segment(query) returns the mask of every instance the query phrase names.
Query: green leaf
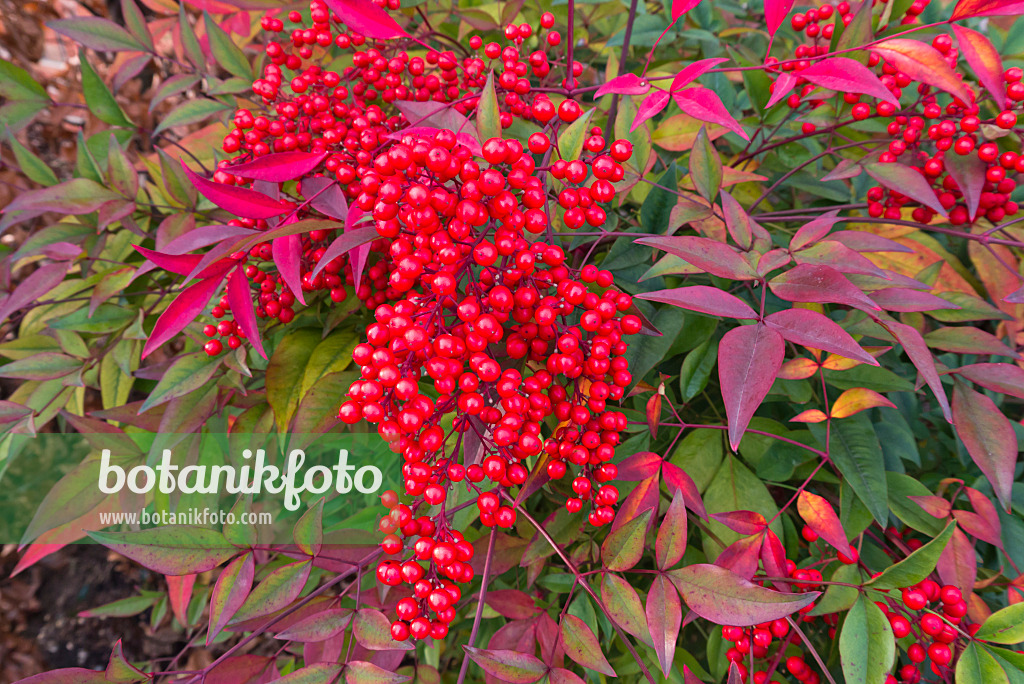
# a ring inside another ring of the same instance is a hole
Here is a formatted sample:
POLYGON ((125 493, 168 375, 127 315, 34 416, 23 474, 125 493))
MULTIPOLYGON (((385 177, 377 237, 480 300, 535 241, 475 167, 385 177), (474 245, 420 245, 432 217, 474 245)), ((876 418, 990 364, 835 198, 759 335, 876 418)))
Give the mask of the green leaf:
POLYGON ((251 619, 271 614, 287 606, 299 596, 305 585, 311 569, 311 561, 305 560, 277 567, 261 581, 249 594, 244 603, 230 620, 228 624, 236 624, 251 619))
POLYGON ((560 628, 563 648, 567 656, 584 667, 614 678, 616 673, 607 660, 593 631, 583 620, 573 614, 564 614, 561 619, 560 628))
POLYGON ((34 355, 0 366, 0 378, 11 378, 23 380, 50 380, 66 376, 82 368, 83 361, 60 353, 48 352, 34 355))
POLYGON ((330 374, 345 370, 352 362, 352 353, 359 342, 359 337, 351 330, 341 330, 330 335, 318 343, 307 363, 300 388, 300 398, 304 398, 311 388, 321 379, 330 374))
POLYGON ((145 51, 145 46, 123 28, 111 21, 100 17, 75 17, 75 18, 52 21, 47 24, 49 28, 62 35, 69 37, 79 44, 97 51, 145 51))
POLYGON ((313 506, 308 509, 296 523, 293 531, 294 539, 300 550, 308 555, 313 556, 318 555, 323 539, 323 513, 324 499, 320 498, 313 506))
POLYGON ((716 150, 708 138, 705 126, 700 127, 691 150, 689 160, 689 170, 694 186, 703 198, 712 201, 717 197, 723 178, 722 163, 716 150))
POLYGON ((27 71, 6 60, 0 59, 0 96, 8 100, 19 101, 32 101, 49 102, 50 99, 45 89, 33 79, 27 71))
POLYGON ((414 648, 411 642, 407 640, 403 642, 396 642, 392 637, 390 631, 390 621, 382 612, 372 609, 361 609, 356 612, 353 622, 353 634, 356 641, 363 647, 374 651, 399 649, 404 650, 410 650, 414 648))
POLYGON ((606 569, 614 571, 620 571, 627 570, 633 567, 639 562, 643 555, 646 532, 653 511, 649 509, 636 517, 624 523, 617 529, 609 534, 602 544, 601 553, 606 569))
POLYGON ((188 125, 201 122, 216 114, 229 110, 228 106, 215 100, 205 99, 198 99, 187 101, 177 106, 167 114, 162 117, 154 132, 156 134, 173 127, 188 125))
POLYGON ((133 37, 139 40, 146 48, 150 52, 154 52, 155 49, 152 36, 143 14, 135 0, 121 0, 122 16, 126 26, 133 37))
POLYGON ((48 186, 56 185, 59 181, 52 169, 40 158, 16 139, 9 128, 6 133, 8 141, 12 148, 19 168, 23 174, 31 180, 41 185, 48 186))
POLYGON ((706 386, 717 361, 718 347, 717 339, 710 338, 702 343, 685 357, 680 370, 680 393, 683 401, 688 402, 701 393, 706 386))
POLYGON ((185 54, 189 60, 196 68, 205 73, 207 70, 207 60, 185 10, 185 2, 179 5, 179 18, 178 25, 181 41, 185 54))
POLYGON ((601 581, 601 593, 602 599, 612 619, 626 631, 635 636, 647 641, 650 637, 644 608, 634 587, 620 576, 612 573, 603 573, 601 581))
POLYGON ((512 684, 531 684, 538 681, 547 673, 548 669, 544 663, 531 654, 521 652, 514 650, 494 650, 463 646, 469 658, 488 674, 504 682, 508 682, 512 684))
POLYGON ((943 529, 943 522, 923 510, 919 504, 908 497, 913 496, 929 496, 933 492, 915 479, 904 474, 887 471, 886 475, 890 508, 895 516, 905 524, 914 529, 933 537, 938 535, 943 529))
POLYGON ((321 343, 321 333, 313 329, 299 329, 285 336, 275 350, 268 364, 266 375, 267 399, 273 409, 279 430, 283 432, 287 429, 302 397, 303 380, 314 352, 321 343))
POLYGON ((955 676, 956 684, 1007 684, 1008 680, 1006 672, 989 651, 977 643, 972 641, 967 646, 961 654, 956 665, 955 676))
POLYGON ((497 96, 494 84, 494 74, 493 70, 488 73, 485 84, 480 94, 480 99, 477 107, 476 124, 481 142, 485 142, 489 139, 501 137, 501 127, 497 96))
POLYGON ((208 382, 220 364, 221 357, 211 357, 203 352, 197 352, 180 357, 167 369, 159 382, 146 399, 140 409, 140 413, 190 392, 208 382))
POLYGON ((127 374, 119 367, 113 354, 106 354, 100 362, 100 383, 102 404, 104 409, 108 409, 123 405, 127 403, 134 380, 132 376, 127 374))
POLYGON ((138 193, 139 183, 138 173, 112 134, 107 157, 108 175, 111 184, 123 197, 134 199, 138 193))
POLYGON ((215 60, 231 74, 241 78, 252 78, 252 66, 242 50, 233 42, 231 38, 216 22, 208 12, 204 11, 204 21, 206 30, 210 43, 210 48, 215 60))
POLYGON ((592 107, 568 127, 561 131, 558 136, 556 155, 560 159, 569 161, 580 158, 584 143, 589 131, 589 123, 595 111, 592 107))
POLYGON ((884 684, 893 664, 895 656, 895 640, 889 621, 876 604, 865 596, 861 596, 847 614, 839 640, 840 659, 846 684, 884 684))
POLYGON ((670 214, 678 199, 676 192, 678 184, 676 166, 673 161, 657 182, 659 187, 653 187, 641 206, 639 215, 641 230, 648 233, 664 233, 668 227, 670 214))
POLYGON ((989 616, 982 624, 975 636, 976 639, 1007 645, 1017 644, 1024 641, 1024 603, 1018 603, 1002 609, 989 616))
POLYGON ((86 333, 101 334, 114 332, 129 324, 134 319, 134 310, 112 304, 101 304, 91 315, 88 309, 84 307, 64 316, 49 321, 48 326, 53 329, 60 330, 69 330, 86 333))
POLYGON ((156 595, 132 596, 80 612, 79 617, 129 617, 137 615, 151 607, 156 601, 156 595))
POLYGON ((89 62, 84 51, 80 50, 79 55, 82 86, 86 102, 91 112, 102 121, 114 126, 131 127, 134 126, 117 103, 113 95, 97 74, 89 62))
POLYGON ((337 677, 344 669, 343 665, 324 663, 318 663, 296 670, 285 676, 275 681, 279 684, 330 684, 336 681, 337 677))
POLYGON ((925 579, 935 568, 940 556, 948 543, 956 527, 955 522, 949 522, 941 534, 916 550, 900 562, 886 568, 881 574, 869 581, 867 585, 880 590, 903 588, 914 585, 925 579))
POLYGON ((122 533, 86 532, 92 539, 156 572, 172 575, 192 574, 210 570, 237 553, 237 549, 228 543, 220 532, 204 528, 180 525, 173 525, 122 533))
MULTIPOLYGON (((868 416, 862 413, 851 417, 832 421, 829 454, 833 462, 875 519, 884 527, 888 521, 888 507, 887 484, 883 453, 868 416)), ((810 426, 813 433, 824 432, 822 424, 810 426)))
POLYGON ((855 565, 840 564, 830 578, 830 582, 840 582, 844 584, 835 584, 827 586, 825 592, 809 614, 815 616, 841 612, 849 610, 856 602, 860 594, 855 587, 842 585, 847 584, 860 584, 862 580, 860 569, 855 565))

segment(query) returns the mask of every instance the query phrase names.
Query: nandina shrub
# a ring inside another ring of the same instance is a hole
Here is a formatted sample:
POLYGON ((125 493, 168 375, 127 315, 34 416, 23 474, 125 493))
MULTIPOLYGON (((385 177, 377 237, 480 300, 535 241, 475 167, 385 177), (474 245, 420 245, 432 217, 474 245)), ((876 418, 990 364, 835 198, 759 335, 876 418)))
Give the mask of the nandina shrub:
POLYGON ((683 0, 667 4, 482 5, 321 0, 295 7, 257 0, 122 3, 119 23, 100 17, 58 19, 49 28, 80 47, 81 98, 91 117, 73 168, 56 173, 22 132, 66 107, 12 61, 0 71, 6 141, 27 186, 3 211, 2 228, 28 228, 6 246, 1 377, 18 381, 2 404, 6 463, 25 457, 26 434, 80 432, 95 449, 181 437, 361 432, 382 450, 389 483, 377 509, 332 526, 320 496, 306 496, 290 543, 264 543, 243 525, 101 529, 95 513, 113 500, 71 496, 83 480, 70 472, 33 520, 16 573, 85 534, 161 575, 159 589, 87 611, 88 616, 143 614, 184 634, 186 651, 147 663, 115 644, 106 671, 56 670, 24 681, 564 682, 609 679, 752 682, 1015 682, 1024 679, 1021 490, 1016 459, 1024 374, 1017 349, 1024 318, 1017 177, 1024 169, 1017 118, 1023 99, 1020 4, 998 0, 862 2, 807 7, 771 0, 755 7, 683 0), (129 118, 119 92, 132 82, 149 98, 153 127, 129 118))

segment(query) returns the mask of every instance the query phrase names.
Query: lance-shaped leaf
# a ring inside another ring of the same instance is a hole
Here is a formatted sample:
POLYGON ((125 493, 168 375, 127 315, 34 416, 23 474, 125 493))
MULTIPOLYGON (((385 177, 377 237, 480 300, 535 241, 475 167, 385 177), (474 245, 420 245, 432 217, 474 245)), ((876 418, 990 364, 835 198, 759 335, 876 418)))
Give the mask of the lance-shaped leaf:
POLYGON ((142 354, 143 359, 180 332, 192 322, 205 308, 224 280, 224 276, 220 275, 202 280, 187 288, 179 294, 158 319, 151 334, 144 347, 142 354))
POLYGON ((4 321, 14 312, 31 303, 41 299, 54 288, 61 283, 70 267, 69 263, 56 263, 42 265, 22 280, 0 305, 0 322, 4 321))
POLYGON ((399 643, 393 639, 390 632, 390 622, 386 616, 378 610, 372 609, 361 609, 356 612, 353 623, 353 634, 356 641, 365 648, 376 651, 382 651, 399 649, 404 650, 410 650, 415 647, 408 640, 399 643))
POLYGON ((605 657, 596 636, 587 624, 577 616, 567 613, 562 616, 560 626, 561 642, 566 655, 574 661, 582 666, 614 678, 617 674, 605 657))
POLYGON ((834 418, 844 418, 855 414, 867 409, 881 407, 896 408, 895 404, 876 391, 864 388, 852 388, 843 392, 834 402, 830 414, 834 418))
POLYGON ((251 591, 241 607, 230 620, 231 625, 273 613, 287 606, 298 597, 306 583, 311 569, 311 562, 307 560, 278 567, 270 573, 251 591))
POLYGON ((646 614, 652 642, 663 674, 667 677, 671 671, 682 618, 680 599, 671 581, 663 574, 659 574, 655 578, 647 597, 646 614))
POLYGON ((879 290, 871 293, 870 299, 887 311, 906 312, 919 312, 960 309, 960 307, 940 297, 929 293, 907 288, 896 287, 879 290))
POLYGON ((670 87, 671 91, 681 90, 701 76, 720 64, 730 60, 727 58, 708 58, 695 61, 689 64, 676 74, 670 87))
POLYGON ((668 510, 663 519, 656 538, 655 549, 657 567, 662 570, 666 570, 679 562, 685 554, 687 534, 687 516, 684 498, 680 491, 676 489, 668 510))
POLYGON ((678 466, 665 460, 662 465, 662 471, 668 491, 674 494, 677 490, 683 495, 685 506, 702 518, 708 518, 700 492, 691 476, 678 466))
POLYGON ((895 656, 895 639, 888 619, 878 606, 866 595, 862 595, 850 610, 843 625, 839 640, 840 659, 845 680, 849 684, 883 684, 892 667, 895 656))
POLYGON ((263 358, 267 358, 260 335, 248 280, 241 265, 238 265, 232 272, 228 279, 227 288, 227 295, 232 314, 247 339, 252 343, 253 347, 263 358))
POLYGON ((206 640, 208 646, 244 603, 250 592, 255 572, 254 558, 251 552, 235 558, 221 573, 210 595, 210 606, 209 627, 206 640))
POLYGON ((933 391, 947 421, 952 422, 952 416, 948 400, 936 369, 933 357, 920 333, 911 326, 896 322, 885 322, 885 326, 903 347, 911 361, 927 384, 933 391))
POLYGON ((104 52, 127 51, 144 51, 146 47, 121 26, 107 19, 96 17, 86 16, 48 22, 47 26, 59 34, 69 37, 77 43, 94 50, 104 52))
POLYGON ((280 201, 273 199, 262 193, 251 189, 226 185, 207 180, 195 173, 182 161, 182 166, 186 175, 200 193, 219 207, 239 217, 254 219, 266 219, 279 216, 289 211, 289 205, 280 201))
POLYGON ((822 60, 799 72, 800 77, 817 86, 838 92, 862 94, 888 102, 898 107, 900 103, 883 84, 873 71, 856 60, 844 57, 833 57, 822 60))
POLYGON ((501 681, 513 684, 531 684, 541 679, 548 671, 548 667, 540 660, 531 654, 512 650, 498 650, 482 649, 469 646, 463 646, 469 658, 480 667, 489 675, 501 681))
POLYGON ((882 185, 930 208, 945 217, 947 212, 940 202, 930 183, 921 173, 910 167, 899 163, 881 163, 877 162, 865 164, 864 168, 870 176, 882 185))
POLYGON ((938 561, 950 540, 957 524, 950 522, 939 535, 913 552, 901 561, 887 568, 880 574, 870 580, 867 584, 872 587, 880 590, 893 589, 912 586, 922 581, 935 570, 938 561))
POLYGON ((822 497, 804 490, 799 493, 797 504, 798 513, 808 526, 835 549, 848 557, 854 557, 853 550, 848 541, 845 532, 837 514, 827 500, 822 497))
POLYGON ((719 378, 728 421, 728 434, 730 445, 736 450, 753 414, 772 386, 785 354, 785 345, 782 335, 762 323, 742 326, 729 331, 721 340, 719 348, 719 378))
MULTIPOLYGON (((883 453, 873 426, 865 415, 861 414, 844 419, 832 421, 828 444, 830 457, 854 492, 881 525, 887 522, 889 512, 887 486, 883 453)), ((824 441, 824 426, 817 426, 820 441, 824 441)))
POLYGON ((1011 349, 992 334, 974 327, 966 326, 940 328, 927 333, 922 337, 929 347, 961 354, 987 354, 1019 358, 1016 352, 1011 349))
POLYGON ((48 212, 77 215, 88 214, 98 210, 102 205, 110 201, 121 199, 119 194, 87 178, 76 178, 51 187, 19 193, 4 209, 5 213, 20 211, 30 212, 36 215, 48 212))
POLYGON ((646 532, 653 510, 647 510, 622 525, 610 533, 602 545, 602 558, 607 568, 614 571, 628 570, 637 564, 643 555, 646 532))
POLYGON ((296 150, 270 154, 258 157, 249 162, 228 167, 224 169, 231 174, 245 178, 275 183, 283 183, 298 179, 310 173, 315 169, 325 160, 329 153, 325 152, 315 153, 296 150))
POLYGON ((766 23, 769 35, 773 37, 785 20, 792 8, 795 0, 765 0, 764 5, 766 23))
POLYGON ((673 22, 677 20, 686 13, 700 4, 701 0, 672 0, 672 12, 673 22))
POLYGON ((762 532, 767 526, 767 520, 763 515, 755 511, 743 510, 738 510, 711 514, 712 518, 721 523, 733 531, 741 535, 753 535, 762 532))
POLYGON ((958 526, 953 532, 948 542, 940 555, 936 568, 940 579, 943 583, 952 585, 960 589, 965 596, 969 595, 974 589, 977 576, 977 554, 971 541, 958 526))
POLYGON ((878 361, 870 354, 861 348, 851 336, 837 324, 827 317, 815 311, 793 308, 774 313, 765 318, 764 324, 777 331, 788 341, 813 349, 819 349, 875 366, 879 365, 878 361))
POLYGON ((945 60, 944 55, 927 43, 905 38, 891 38, 875 45, 872 50, 912 79, 946 91, 958 98, 964 103, 971 103, 971 92, 945 60))
MULTIPOLYGON (((330 663, 315 663, 295 670, 280 679, 274 680, 278 684, 336 684, 337 678, 346 666, 330 663)), ((346 681, 350 681, 346 676, 346 681)))
POLYGON ((302 193, 312 207, 329 217, 344 222, 349 212, 344 193, 340 185, 335 179, 324 177, 314 177, 302 180, 302 193))
POLYGON ((301 271, 302 245, 300 235, 288 235, 272 239, 272 255, 275 266, 287 286, 301 303, 305 304, 302 288, 301 271))
POLYGON ((1002 609, 989 616, 982 624, 975 635, 977 639, 990 642, 1010 645, 1017 644, 1024 640, 1024 603, 1018 603, 1002 609))
MULTIPOLYGON (((380 237, 374 226, 367 226, 348 230, 336 238, 328 247, 312 273, 311 277, 315 277, 333 260, 363 245, 370 243, 380 237)), ((349 213, 350 217, 357 212, 357 208, 353 207, 349 213)))
POLYGON ((367 37, 382 40, 404 37, 410 35, 399 26, 389 13, 369 0, 326 0, 327 5, 336 13, 349 28, 367 37))
POLYGON ((640 294, 635 298, 659 302, 706 314, 741 319, 755 319, 759 316, 751 307, 737 297, 717 288, 706 286, 690 286, 666 290, 662 290, 640 294))
POLYGON ((500 113, 494 83, 494 70, 488 72, 485 84, 479 95, 479 102, 476 109, 476 124, 480 140, 485 141, 489 139, 501 137, 500 113))
POLYGON ((1016 462, 1018 441, 1012 425, 989 397, 973 390, 960 380, 954 384, 952 414, 954 426, 972 459, 986 476, 1003 507, 1009 512, 1016 462))
POLYGON ((736 280, 754 280, 757 276, 756 271, 746 259, 732 247, 726 244, 712 239, 692 236, 673 236, 671 237, 646 237, 635 240, 636 244, 657 248, 679 257, 704 271, 720 277, 736 280))
POLYGON ((960 0, 956 5, 951 17, 952 21, 981 16, 1010 16, 1024 14, 1024 3, 1019 0, 960 0))
POLYGON ((626 631, 644 640, 648 639, 649 633, 644 608, 634 587, 622 577, 613 573, 603 573, 601 581, 601 596, 612 620, 626 631))
POLYGON ((960 155, 954 154, 945 156, 943 160, 945 168, 956 183, 963 196, 969 215, 972 220, 977 214, 986 181, 987 164, 975 154, 960 155))
POLYGON ((826 213, 812 220, 800 228, 791 240, 788 248, 792 251, 799 250, 812 244, 824 238, 831 230, 834 225, 840 221, 838 209, 826 213))
POLYGON ((630 132, 632 132, 646 121, 663 111, 671 99, 669 92, 662 90, 655 90, 649 93, 640 104, 638 108, 637 114, 630 128, 630 132))
POLYGON ((769 109, 789 95, 798 83, 798 78, 789 72, 782 72, 774 82, 771 95, 764 109, 769 109))
POLYGON ((869 312, 882 310, 841 273, 830 266, 811 264, 801 264, 770 280, 769 287, 776 296, 787 301, 815 303, 832 303, 849 306, 869 312))
POLYGON ((765 588, 743 578, 727 569, 707 564, 696 564, 667 572, 687 605, 694 613, 718 625, 747 626, 783 618, 812 603, 821 594, 817 592, 798 594, 784 593, 765 588))
POLYGON ((979 82, 989 91, 999 108, 1005 108, 1006 92, 1003 76, 1003 68, 1002 61, 998 52, 989 40, 981 33, 960 25, 953 24, 952 29, 957 38, 960 52, 966 59, 978 78, 979 82))
POLYGON ((92 539, 156 572, 172 575, 194 574, 210 570, 237 553, 237 549, 228 542, 221 533, 209 529, 190 526, 174 525, 129 532, 108 533, 104 532, 86 532, 92 539))
POLYGON ((742 537, 725 548, 718 556, 715 561, 715 565, 729 570, 745 579, 752 579, 758 570, 758 564, 759 552, 762 547, 764 535, 760 533, 749 536, 742 537))
POLYGON ((716 197, 721 187, 723 176, 723 167, 717 151, 712 144, 707 134, 706 127, 702 125, 698 131, 693 141, 689 158, 689 174, 694 186, 701 196, 710 202, 716 197))
POLYGON ((1003 363, 981 363, 968 365, 955 370, 956 373, 969 380, 988 389, 1001 393, 1024 399, 1024 370, 1015 364, 1003 363))
POLYGON ((611 93, 623 95, 642 95, 647 93, 651 89, 651 85, 649 81, 635 74, 630 73, 626 73, 613 78, 602 85, 595 93, 595 100, 606 94, 611 93))
POLYGON ((314 643, 328 640, 343 633, 353 619, 353 610, 341 608, 328 608, 290 625, 283 631, 276 634, 275 638, 281 640, 296 641, 304 643, 314 643))
POLYGON ((692 87, 672 93, 674 100, 683 112, 700 121, 719 125, 729 129, 745 140, 749 140, 749 136, 742 127, 728 111, 717 94, 712 89, 701 87, 692 87))

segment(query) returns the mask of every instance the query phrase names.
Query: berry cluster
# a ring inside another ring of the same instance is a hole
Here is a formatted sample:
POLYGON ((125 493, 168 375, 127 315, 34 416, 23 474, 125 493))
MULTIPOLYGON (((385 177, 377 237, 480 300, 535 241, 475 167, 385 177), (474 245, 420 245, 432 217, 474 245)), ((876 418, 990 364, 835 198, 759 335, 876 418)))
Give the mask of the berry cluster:
MULTIPOLYGON (((902 589, 898 601, 891 593, 887 601, 877 603, 889 620, 894 635, 897 640, 906 639, 904 651, 908 662, 898 669, 899 678, 889 675, 891 683, 899 681, 908 684, 917 684, 922 678, 921 666, 926 660, 930 660, 930 669, 933 674, 943 677, 947 676, 953 656, 952 645, 960 638, 956 626, 961 624, 969 608, 959 589, 950 585, 941 586, 931 579, 926 579, 916 585, 902 589), (941 614, 928 608, 933 604, 938 604, 941 614)), ((979 625, 965 626, 966 631, 971 634, 978 630, 979 625)))

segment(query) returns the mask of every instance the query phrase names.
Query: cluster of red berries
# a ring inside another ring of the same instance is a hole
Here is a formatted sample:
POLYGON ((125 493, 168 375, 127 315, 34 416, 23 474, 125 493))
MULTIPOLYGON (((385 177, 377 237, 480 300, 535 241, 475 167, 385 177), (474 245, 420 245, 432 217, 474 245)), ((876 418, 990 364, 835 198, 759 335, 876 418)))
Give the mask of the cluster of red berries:
MULTIPOLYGON (((926 579, 916 585, 902 589, 898 601, 891 593, 887 601, 876 602, 880 609, 886 614, 896 640, 909 637, 910 643, 906 645, 905 652, 908 662, 898 669, 898 677, 889 674, 889 683, 917 684, 922 678, 921 666, 926 660, 930 661, 930 669, 933 674, 944 677, 948 674, 953 655, 952 646, 960 634, 955 626, 960 625, 969 609, 959 589, 950 585, 941 586, 931 579, 926 579), (929 609, 929 604, 937 604, 942 615, 929 609)), ((969 634, 973 635, 981 625, 968 625, 963 628, 969 634)))

